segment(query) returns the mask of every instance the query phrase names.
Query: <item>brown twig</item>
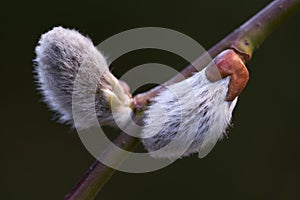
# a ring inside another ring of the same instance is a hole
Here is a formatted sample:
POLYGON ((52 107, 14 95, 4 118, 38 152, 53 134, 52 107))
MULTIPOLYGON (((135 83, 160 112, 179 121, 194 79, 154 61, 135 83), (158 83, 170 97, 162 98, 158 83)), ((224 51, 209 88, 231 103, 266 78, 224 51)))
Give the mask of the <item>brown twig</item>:
MULTIPOLYGON (((155 96, 164 86, 173 84, 182 80, 182 74, 184 77, 188 77, 194 72, 202 68, 208 64, 210 56, 214 57, 222 51, 229 48, 233 49, 243 57, 246 62, 250 60, 254 51, 270 33, 274 31, 286 18, 296 12, 300 7, 300 0, 275 0, 246 22, 214 46, 205 54, 200 56, 194 63, 182 70, 181 74, 174 77, 160 86, 156 87, 149 91, 138 95, 135 98, 136 105, 139 107, 143 107, 147 106, 149 100, 155 96)), ((103 186, 107 182, 114 172, 116 170, 102 164, 97 160, 88 170, 85 174, 66 197, 64 199, 80 200, 93 199, 103 186)), ((131 137, 122 132, 114 143, 120 147, 128 151, 133 150, 139 141, 137 138, 131 137)), ((120 164, 127 157, 123 155, 117 155, 116 162, 120 164)), ((100 157, 110 156, 109 148, 101 154, 100 157)))
MULTIPOLYGON (((97 193, 109 179, 115 171, 115 169, 109 167, 96 160, 90 167, 80 180, 71 191, 68 195, 65 196, 64 200, 83 200, 94 199, 97 193)), ((130 136, 122 132, 119 136, 114 142, 117 146, 125 150, 130 151, 139 143, 138 139, 130 136)), ((121 154, 120 157, 115 161, 121 163, 127 157, 121 154)), ((104 151, 101 155, 102 157, 109 156, 110 151, 104 151)), ((109 146, 107 149, 110 150, 109 146)))

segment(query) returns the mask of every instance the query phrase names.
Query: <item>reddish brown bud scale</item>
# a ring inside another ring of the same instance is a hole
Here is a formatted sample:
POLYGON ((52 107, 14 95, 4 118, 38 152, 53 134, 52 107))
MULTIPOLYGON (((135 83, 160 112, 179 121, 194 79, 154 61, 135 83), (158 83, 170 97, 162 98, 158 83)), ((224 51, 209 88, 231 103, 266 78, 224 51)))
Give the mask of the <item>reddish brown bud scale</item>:
POLYGON ((228 91, 226 99, 228 101, 233 101, 242 91, 246 85, 249 79, 249 73, 242 59, 234 50, 229 49, 222 52, 217 56, 214 58, 213 62, 208 65, 206 69, 206 75, 209 80, 213 82, 217 81, 224 78, 228 76, 231 78, 228 87, 228 91))

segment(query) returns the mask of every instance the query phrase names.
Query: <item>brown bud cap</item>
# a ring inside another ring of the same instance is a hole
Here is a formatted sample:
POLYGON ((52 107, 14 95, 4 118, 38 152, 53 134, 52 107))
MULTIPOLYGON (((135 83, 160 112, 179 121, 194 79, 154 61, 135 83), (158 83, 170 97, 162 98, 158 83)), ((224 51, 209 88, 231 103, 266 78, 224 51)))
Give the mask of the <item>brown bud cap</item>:
POLYGON ((233 101, 242 91, 246 85, 249 79, 249 73, 242 59, 234 50, 229 49, 222 52, 217 56, 213 59, 213 61, 209 64, 208 65, 205 72, 208 79, 213 82, 217 81, 224 78, 228 76, 231 78, 228 87, 228 91, 226 99, 228 101, 233 101))

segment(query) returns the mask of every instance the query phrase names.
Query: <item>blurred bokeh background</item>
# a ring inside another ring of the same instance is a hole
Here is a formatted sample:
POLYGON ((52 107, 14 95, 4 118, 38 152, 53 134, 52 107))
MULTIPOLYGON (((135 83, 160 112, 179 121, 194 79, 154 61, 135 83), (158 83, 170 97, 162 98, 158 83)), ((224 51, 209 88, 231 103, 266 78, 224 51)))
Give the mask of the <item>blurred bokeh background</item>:
MULTIPOLYGON (((242 1, 238 0, 216 1, 92 1, 35 1, 30 0, 18 2, 11 1, 2 6, 1 17, 1 58, 2 62, 1 75, 1 136, 0 167, 1 173, 0 198, 5 200, 16 199, 41 199, 45 200, 62 199, 95 160, 84 147, 75 131, 70 130, 68 126, 59 124, 52 120, 53 115, 41 101, 41 97, 37 92, 32 73, 33 69, 34 49, 41 34, 58 25, 79 30, 84 34, 89 35, 96 44, 115 34, 128 29, 148 26, 163 27, 179 31, 193 38, 207 49, 213 45, 270 2, 269 0, 260 0, 242 1)), ((300 173, 299 82, 300 66, 299 62, 300 50, 300 13, 291 18, 267 39, 255 53, 253 59, 248 65, 251 77, 248 85, 240 97, 240 101, 234 113, 233 127, 230 131, 229 138, 218 143, 210 154, 202 160, 195 156, 179 160, 164 169, 152 173, 136 174, 117 172, 104 187, 97 199, 186 199, 299 199, 300 173)), ((180 69, 184 68, 186 63, 175 56, 161 51, 137 51, 124 56, 115 64, 114 71, 118 76, 137 65, 150 62, 159 62, 180 69)))

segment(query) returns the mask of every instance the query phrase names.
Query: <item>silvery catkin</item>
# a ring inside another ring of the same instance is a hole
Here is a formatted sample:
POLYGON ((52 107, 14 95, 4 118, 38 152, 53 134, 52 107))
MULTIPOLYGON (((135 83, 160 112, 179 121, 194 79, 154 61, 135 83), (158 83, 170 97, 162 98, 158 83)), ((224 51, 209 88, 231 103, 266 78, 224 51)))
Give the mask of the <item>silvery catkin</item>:
POLYGON ((108 68, 108 65, 104 57, 96 48, 90 39, 82 35, 78 31, 57 27, 42 35, 35 50, 36 54, 35 65, 36 79, 41 93, 43 94, 44 100, 52 110, 56 112, 60 122, 70 124, 74 126, 74 122, 72 110, 72 106, 75 107, 80 116, 76 123, 76 128, 82 129, 91 127, 95 125, 92 119, 94 111, 98 120, 101 124, 112 123, 113 119, 111 105, 111 101, 115 107, 115 120, 123 120, 124 116, 129 116, 131 111, 130 105, 131 99, 118 80, 111 73, 108 68), (72 98, 73 93, 77 98, 76 105, 73 105, 72 98), (76 87, 73 85, 76 79, 76 87))
POLYGON ((226 50, 221 53, 205 68, 191 77, 170 86, 155 97, 145 113, 145 125, 142 131, 142 142, 152 157, 161 158, 175 159, 195 153, 199 153, 199 157, 204 157, 213 147, 218 140, 221 139, 230 125, 233 111, 237 102, 237 97, 245 86, 248 80, 249 76, 248 72, 241 58, 232 50, 226 50))

